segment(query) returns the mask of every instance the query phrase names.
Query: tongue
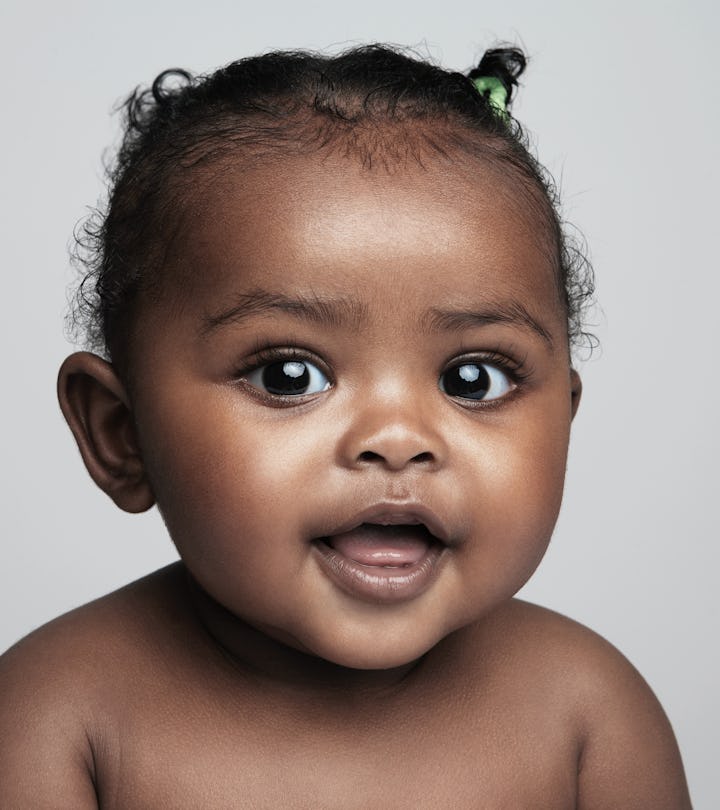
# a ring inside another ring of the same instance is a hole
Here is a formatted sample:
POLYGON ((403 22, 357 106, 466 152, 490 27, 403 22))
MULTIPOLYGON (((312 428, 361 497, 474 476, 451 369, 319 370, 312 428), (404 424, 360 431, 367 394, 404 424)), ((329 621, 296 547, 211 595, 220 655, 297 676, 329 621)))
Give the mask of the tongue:
POLYGON ((423 526, 384 526, 369 524, 364 524, 351 531, 333 536, 330 540, 332 547, 346 557, 354 561, 368 566, 389 567, 399 567, 413 565, 423 558, 427 552, 431 542, 429 534, 423 526))

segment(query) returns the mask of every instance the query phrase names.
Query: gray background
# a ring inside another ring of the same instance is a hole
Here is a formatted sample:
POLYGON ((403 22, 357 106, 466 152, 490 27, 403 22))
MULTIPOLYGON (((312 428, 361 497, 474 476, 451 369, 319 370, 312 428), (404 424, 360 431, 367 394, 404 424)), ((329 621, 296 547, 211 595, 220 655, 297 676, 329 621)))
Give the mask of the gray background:
POLYGON ((497 38, 521 42, 533 59, 514 111, 534 134, 540 156, 562 184, 566 216, 581 228, 591 245, 602 309, 594 317, 604 350, 582 367, 586 392, 574 430, 565 505, 551 550, 523 595, 584 622, 614 642, 643 673, 664 704, 679 737, 696 808, 720 807, 717 783, 718 615, 714 596, 720 560, 717 525, 719 384, 716 368, 719 101, 717 73, 718 5, 710 2, 481 2, 357 2, 338 10, 338 1, 254 4, 238 2, 25 2, 5 0, 0 13, 3 310, 2 529, 0 536, 0 649, 55 615, 169 562, 175 556, 156 512, 134 517, 121 513, 90 483, 55 404, 54 377, 68 346, 61 330, 69 271, 66 248, 74 225, 103 192, 100 152, 117 138, 118 121, 108 116, 113 103, 169 65, 202 71, 242 56, 277 47, 324 47, 379 40, 419 46, 448 66, 464 70, 497 38))

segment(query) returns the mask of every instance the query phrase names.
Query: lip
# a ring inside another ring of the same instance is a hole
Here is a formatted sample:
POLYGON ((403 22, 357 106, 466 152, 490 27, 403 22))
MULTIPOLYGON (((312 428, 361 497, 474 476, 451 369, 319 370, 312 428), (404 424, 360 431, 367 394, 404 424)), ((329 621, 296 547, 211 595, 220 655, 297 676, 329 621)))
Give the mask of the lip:
POLYGON ((354 514, 349 520, 332 528, 325 536, 330 536, 350 531, 365 523, 372 523, 380 525, 424 525, 433 536, 444 545, 450 545, 450 533, 446 526, 437 514, 425 505, 417 503, 394 503, 386 502, 372 505, 354 514))
POLYGON ((394 504, 384 503, 371 506, 357 513, 353 517, 314 540, 312 544, 320 567, 339 588, 354 597, 370 602, 392 604, 411 600, 417 597, 430 587, 438 572, 448 549, 449 533, 445 525, 433 511, 420 504, 394 504), (369 566, 348 558, 334 549, 327 541, 330 537, 351 531, 366 523, 388 526, 393 525, 423 526, 433 535, 433 540, 422 558, 411 565, 396 568, 369 566))

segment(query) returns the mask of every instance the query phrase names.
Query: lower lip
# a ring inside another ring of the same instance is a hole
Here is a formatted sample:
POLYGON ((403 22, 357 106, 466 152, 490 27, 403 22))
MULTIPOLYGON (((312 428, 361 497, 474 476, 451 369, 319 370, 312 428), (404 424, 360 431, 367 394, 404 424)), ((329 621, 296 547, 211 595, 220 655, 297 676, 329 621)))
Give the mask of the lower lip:
POLYGON ((341 554, 320 539, 313 543, 322 569, 341 589, 352 596, 371 602, 391 604, 410 600, 418 596, 426 590, 435 578, 446 549, 437 542, 430 546, 424 556, 414 564, 400 567, 390 567, 370 566, 359 563, 341 554))

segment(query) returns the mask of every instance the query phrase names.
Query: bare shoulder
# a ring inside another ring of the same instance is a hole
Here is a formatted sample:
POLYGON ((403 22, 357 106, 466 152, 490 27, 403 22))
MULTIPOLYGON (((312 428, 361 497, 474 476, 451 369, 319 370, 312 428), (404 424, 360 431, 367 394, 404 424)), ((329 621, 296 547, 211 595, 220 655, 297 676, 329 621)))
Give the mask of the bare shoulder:
POLYGON ((114 698, 113 691, 130 689, 137 672, 137 664, 164 634, 153 630, 153 624, 167 625, 171 601, 162 597, 162 590, 170 587, 167 569, 58 618, 25 637, 0 657, 0 806, 83 810, 97 807, 94 779, 96 748, 105 742, 107 727, 102 718, 114 698), (39 770, 48 777, 37 779, 39 770))
POLYGON ((168 637, 169 625, 187 623, 190 614, 177 596, 182 573, 178 566, 173 565, 155 572, 48 622, 19 641, 0 657, 0 677, 6 679, 20 676, 22 682, 36 681, 35 688, 56 692, 80 683, 94 683, 99 671, 104 675, 114 672, 122 672, 126 666, 132 666, 132 657, 146 658, 148 651, 145 647, 157 645, 160 639, 168 637))
POLYGON ((513 600, 494 615, 484 632, 491 634, 493 645, 501 650, 499 672, 511 680, 516 694, 532 692, 554 712, 564 713, 578 734, 578 809, 624 807, 678 810, 691 807, 680 755, 670 723, 655 695, 639 673, 621 653, 601 636, 580 624, 555 612, 518 600, 513 600))

